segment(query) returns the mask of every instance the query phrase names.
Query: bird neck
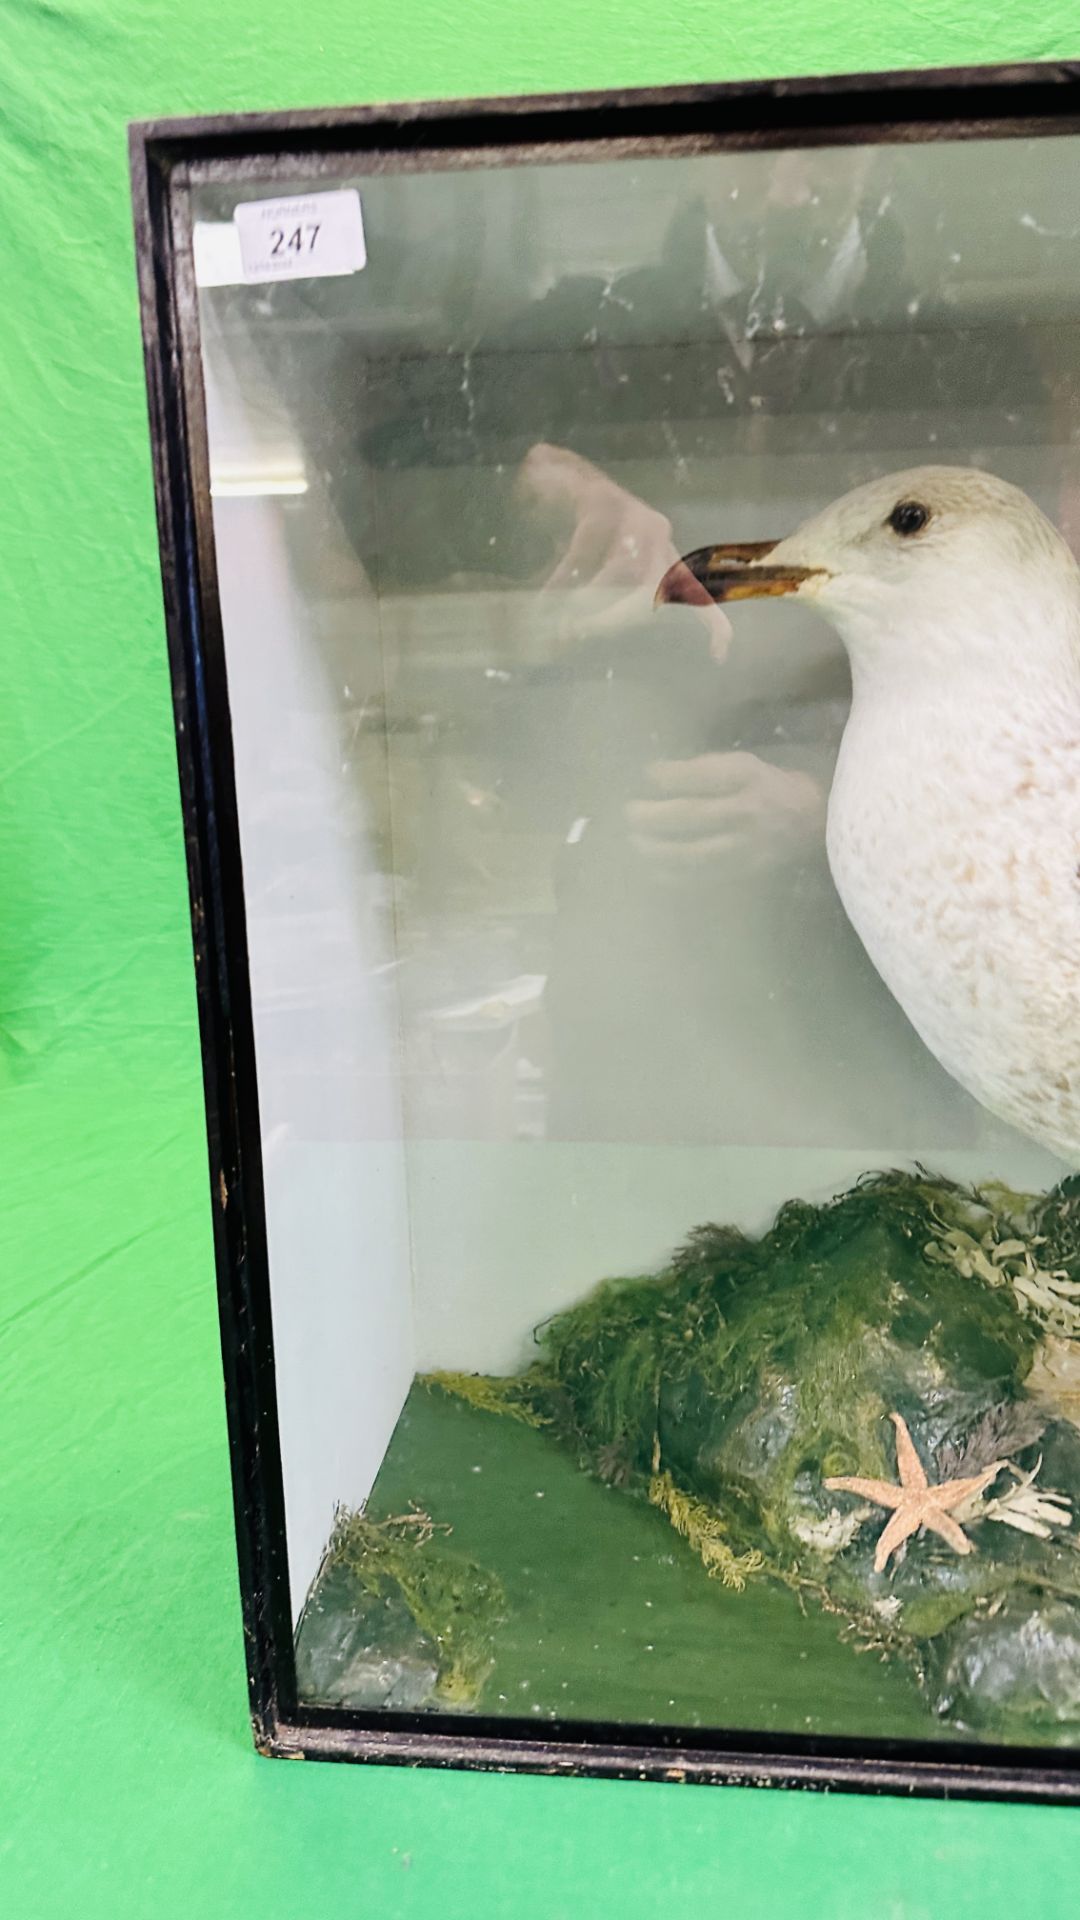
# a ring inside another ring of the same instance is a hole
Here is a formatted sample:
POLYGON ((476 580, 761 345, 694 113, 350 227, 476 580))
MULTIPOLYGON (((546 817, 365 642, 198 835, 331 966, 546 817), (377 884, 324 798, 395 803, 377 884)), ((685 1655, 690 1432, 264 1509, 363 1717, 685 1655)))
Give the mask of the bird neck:
POLYGON ((845 609, 836 624, 850 656, 854 714, 871 706, 892 715, 895 725, 926 724, 932 731, 961 722, 968 733, 999 728, 1004 718, 1042 730, 1080 726, 1080 584, 1065 592, 1056 580, 1036 594, 967 597, 923 611, 909 605, 892 615, 886 610, 845 609))

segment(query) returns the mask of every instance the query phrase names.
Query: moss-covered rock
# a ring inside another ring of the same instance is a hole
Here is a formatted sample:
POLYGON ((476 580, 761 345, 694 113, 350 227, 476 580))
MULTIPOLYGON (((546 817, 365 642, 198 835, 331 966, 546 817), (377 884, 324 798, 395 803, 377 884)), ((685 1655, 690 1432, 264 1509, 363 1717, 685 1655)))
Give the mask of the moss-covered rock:
POLYGON ((1049 1328, 1059 1355, 1074 1344, 1073 1286, 1080 1293, 1080 1214, 1074 1181, 1037 1200, 998 1189, 976 1192, 919 1172, 875 1175, 825 1206, 791 1201, 760 1241, 723 1226, 700 1228, 659 1277, 610 1282, 540 1330, 541 1360, 513 1384, 512 1403, 530 1406, 547 1431, 575 1449, 584 1467, 661 1508, 700 1553, 707 1571, 735 1586, 771 1575, 842 1616, 854 1637, 911 1662, 936 1709, 958 1725, 1007 1730, 1009 1737, 1080 1738, 1080 1690, 1057 1682, 1080 1643, 1080 1559, 1073 1545, 1070 1502, 1080 1497, 1080 1433, 1054 1402, 1040 1354, 1049 1328), (902 1415, 932 1483, 970 1478, 999 1463, 993 1481, 957 1515, 974 1549, 963 1557, 934 1535, 920 1531, 878 1572, 874 1549, 888 1515, 881 1506, 824 1484, 837 1475, 897 1482, 894 1412, 902 1415), (1037 1675, 1023 1653, 1034 1633, 1040 1650, 1037 1675))
POLYGON ((377 1707, 407 1710, 430 1705, 453 1711, 475 1708, 492 1664, 494 1632, 505 1614, 505 1596, 497 1578, 445 1545, 446 1528, 419 1511, 379 1521, 343 1508, 338 1514, 324 1564, 298 1636, 298 1680, 302 1694, 311 1700, 357 1708, 377 1707))

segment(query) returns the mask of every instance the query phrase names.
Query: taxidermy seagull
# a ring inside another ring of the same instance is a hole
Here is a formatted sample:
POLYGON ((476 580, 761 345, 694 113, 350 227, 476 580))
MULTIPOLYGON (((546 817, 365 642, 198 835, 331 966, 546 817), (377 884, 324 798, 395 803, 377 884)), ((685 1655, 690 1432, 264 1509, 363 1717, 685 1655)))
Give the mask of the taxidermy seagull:
POLYGON ((994 476, 972 470, 930 466, 879 479, 850 492, 782 541, 707 547, 687 555, 664 575, 656 599, 697 604, 787 594, 816 607, 836 628, 850 657, 852 701, 829 798, 826 853, 840 898, 875 967, 925 1043, 949 1073, 987 1108, 1077 1167, 1080 1162, 1080 569, 1065 541, 1025 494, 994 476))

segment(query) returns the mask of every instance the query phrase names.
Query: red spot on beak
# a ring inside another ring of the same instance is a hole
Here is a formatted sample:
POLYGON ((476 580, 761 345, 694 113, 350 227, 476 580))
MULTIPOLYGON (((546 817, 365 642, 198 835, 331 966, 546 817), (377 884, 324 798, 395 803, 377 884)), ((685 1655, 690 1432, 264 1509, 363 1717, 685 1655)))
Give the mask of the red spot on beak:
POLYGON ((679 604, 710 608, 714 605, 712 597, 684 560, 680 559, 674 563, 662 579, 655 594, 654 605, 679 604))

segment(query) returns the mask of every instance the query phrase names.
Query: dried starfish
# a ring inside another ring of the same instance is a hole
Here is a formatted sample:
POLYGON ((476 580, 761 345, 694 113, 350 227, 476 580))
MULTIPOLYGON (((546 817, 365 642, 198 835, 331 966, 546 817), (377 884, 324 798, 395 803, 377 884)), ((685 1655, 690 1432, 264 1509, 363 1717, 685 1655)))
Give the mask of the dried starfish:
POLYGON ((972 1552, 974 1547, 950 1512, 981 1492, 1000 1472, 1005 1462, 997 1461, 974 1477, 930 1485, 903 1417, 896 1411, 890 1415, 895 1428, 899 1485, 857 1476, 830 1477, 823 1482, 827 1489, 851 1492, 894 1511, 878 1540, 873 1570, 882 1572, 891 1554, 921 1527, 935 1532, 961 1556, 972 1552))

